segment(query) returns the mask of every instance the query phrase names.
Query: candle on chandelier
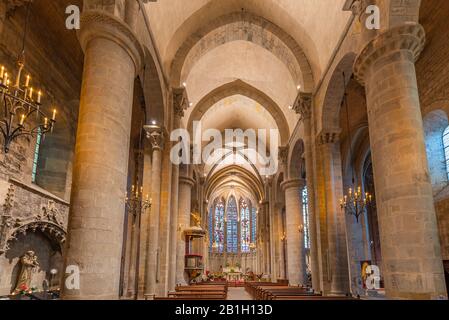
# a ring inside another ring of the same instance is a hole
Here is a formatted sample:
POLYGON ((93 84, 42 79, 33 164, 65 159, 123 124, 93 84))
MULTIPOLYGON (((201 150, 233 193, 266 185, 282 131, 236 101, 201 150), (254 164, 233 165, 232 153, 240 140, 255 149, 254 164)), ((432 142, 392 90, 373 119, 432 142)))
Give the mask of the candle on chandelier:
POLYGON ((31 77, 29 76, 31 75, 27 75, 26 78, 25 87, 29 87, 31 77))
POLYGON ((48 118, 45 118, 44 121, 44 129, 47 129, 48 123, 48 118))
POLYGON ((5 67, 3 66, 2 65, 0 72, 0 78, 3 78, 4 76, 5 71, 5 67))
POLYGON ((33 88, 31 86, 29 93, 29 97, 31 101, 33 98, 33 88))
POLYGON ((20 125, 23 126, 25 120, 25 116, 23 113, 21 116, 20 125))
POLYGON ((56 113, 57 113, 56 109, 54 109, 53 112, 52 120, 55 121, 56 117, 56 113))
POLYGON ((37 103, 41 103, 42 92, 40 91, 38 91, 37 103))
POLYGON ((8 80, 8 73, 6 72, 4 73, 3 82, 5 84, 7 84, 8 80))

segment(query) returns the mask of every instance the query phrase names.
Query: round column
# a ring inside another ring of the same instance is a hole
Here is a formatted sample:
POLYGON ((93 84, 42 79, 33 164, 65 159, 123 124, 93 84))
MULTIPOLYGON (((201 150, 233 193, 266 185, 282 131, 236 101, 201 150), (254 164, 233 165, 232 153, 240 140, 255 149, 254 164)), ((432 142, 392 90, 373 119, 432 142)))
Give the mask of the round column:
POLYGON ((194 181, 190 177, 181 176, 179 179, 179 194, 178 205, 179 209, 178 214, 178 229, 176 267, 176 284, 186 285, 187 283, 185 273, 185 255, 186 245, 184 231, 185 229, 190 227, 191 203, 191 190, 194 185, 194 181))
POLYGON ((85 55, 83 77, 73 172, 73 182, 64 268, 71 266, 79 267, 80 277, 80 288, 62 286, 62 299, 117 299, 119 292, 120 271, 125 205, 124 199, 127 183, 130 131, 131 122, 134 80, 143 59, 143 51, 131 30, 114 16, 100 11, 87 11, 82 15, 79 39, 85 55))
POLYGON ((376 193, 383 266, 381 271, 385 281, 386 295, 391 298, 414 299, 433 299, 441 297, 447 297, 432 189, 428 167, 421 111, 414 63, 424 46, 425 40, 425 30, 418 24, 408 24, 391 29, 377 37, 367 45, 358 57, 355 64, 356 77, 366 86, 369 125, 376 193))
POLYGON ((281 184, 281 186, 285 193, 286 211, 286 229, 287 251, 288 279, 291 286, 305 285, 307 281, 306 268, 306 261, 303 229, 304 231, 301 197, 301 192, 305 185, 305 181, 301 179, 287 181, 281 184))
POLYGON ((145 282, 144 295, 146 299, 154 298, 156 293, 159 270, 159 231, 161 200, 161 180, 162 158, 162 153, 164 146, 164 136, 163 129, 155 125, 153 126, 145 126, 144 128, 147 133, 147 137, 152 146, 152 150, 151 193, 152 205, 147 226, 147 234, 148 236, 146 250, 145 275, 145 282))

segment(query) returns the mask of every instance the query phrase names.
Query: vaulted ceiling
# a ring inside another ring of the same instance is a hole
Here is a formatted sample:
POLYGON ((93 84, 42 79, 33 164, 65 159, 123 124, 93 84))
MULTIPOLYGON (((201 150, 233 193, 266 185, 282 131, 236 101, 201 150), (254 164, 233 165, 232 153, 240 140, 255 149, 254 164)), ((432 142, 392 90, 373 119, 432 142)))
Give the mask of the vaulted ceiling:
MULTIPOLYGON (((212 128, 222 131, 226 129, 280 129, 279 145, 285 145, 300 118, 290 109, 299 91, 311 92, 326 66, 351 14, 342 10, 345 0, 171 0, 146 3, 146 7, 157 48, 172 86, 177 87, 185 86, 191 103, 182 121, 184 127, 191 129, 193 121, 202 121, 202 131, 212 128)), ((239 178, 242 172, 236 172, 236 164, 261 184, 260 167, 231 148, 226 151, 224 156, 213 159, 204 167, 204 172, 214 189, 208 194, 229 193, 233 187, 250 194, 254 200, 264 196, 260 188, 239 178)))

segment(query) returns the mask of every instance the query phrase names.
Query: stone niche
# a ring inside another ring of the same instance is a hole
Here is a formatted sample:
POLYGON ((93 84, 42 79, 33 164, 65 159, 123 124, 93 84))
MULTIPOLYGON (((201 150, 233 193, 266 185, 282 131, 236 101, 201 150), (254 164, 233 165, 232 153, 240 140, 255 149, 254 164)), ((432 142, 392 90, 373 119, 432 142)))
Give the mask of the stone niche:
POLYGON ((39 267, 33 275, 31 287, 41 290, 46 286, 59 287, 59 275, 61 275, 62 265, 62 256, 60 246, 46 236, 43 232, 38 230, 20 235, 10 243, 10 249, 4 254, 0 255, 0 296, 5 295, 9 295, 15 288, 17 280, 21 267, 20 259, 27 251, 31 250, 35 252, 38 259, 39 267), (59 272, 55 275, 52 275, 51 270, 55 269, 59 272))

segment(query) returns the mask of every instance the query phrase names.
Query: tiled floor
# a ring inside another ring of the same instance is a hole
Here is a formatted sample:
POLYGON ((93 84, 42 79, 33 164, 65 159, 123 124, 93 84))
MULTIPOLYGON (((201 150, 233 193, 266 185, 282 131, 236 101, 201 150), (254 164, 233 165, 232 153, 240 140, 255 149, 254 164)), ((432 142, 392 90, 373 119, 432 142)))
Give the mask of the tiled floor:
POLYGON ((243 287, 236 287, 238 288, 233 287, 229 287, 228 290, 228 299, 226 300, 252 300, 251 296, 247 293, 243 287))

